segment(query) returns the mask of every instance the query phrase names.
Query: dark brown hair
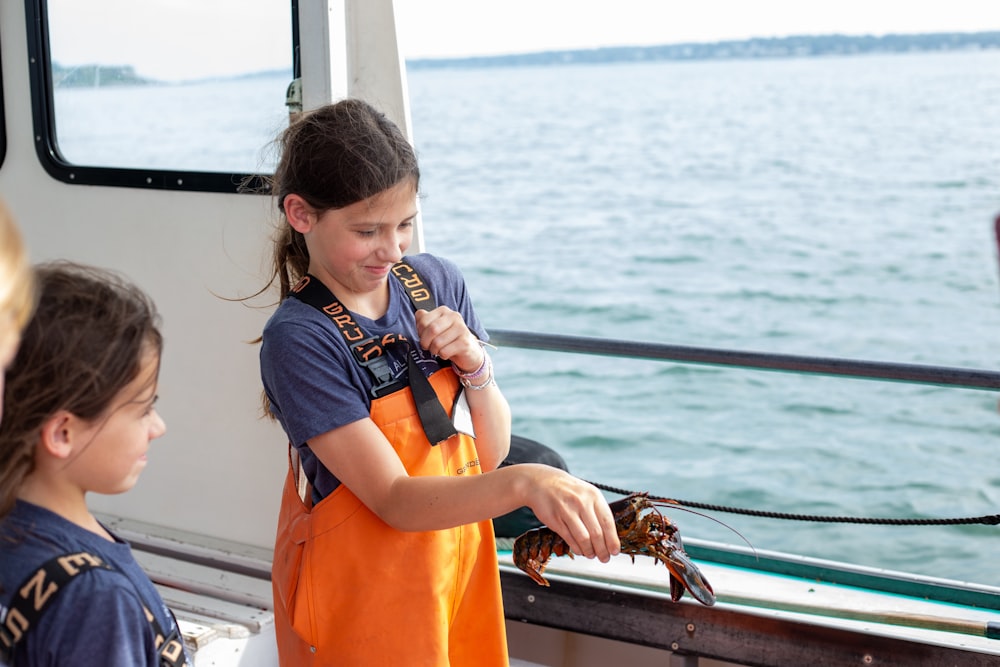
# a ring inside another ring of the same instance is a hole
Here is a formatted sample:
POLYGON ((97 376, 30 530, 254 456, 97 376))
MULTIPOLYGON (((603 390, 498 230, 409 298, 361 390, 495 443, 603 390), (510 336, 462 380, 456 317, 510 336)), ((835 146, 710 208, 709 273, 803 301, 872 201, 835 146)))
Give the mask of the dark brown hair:
POLYGON ((3 420, 0 424, 0 519, 10 511, 21 483, 33 471, 35 450, 44 423, 60 410, 65 410, 84 420, 95 420, 105 415, 120 391, 138 376, 145 355, 153 351, 158 357, 162 349, 162 337, 158 328, 159 318, 154 305, 147 295, 120 275, 96 268, 67 262, 52 262, 36 267, 38 301, 36 309, 23 332, 20 348, 7 373, 3 420))
MULTIPOLYGON (((343 208, 386 191, 406 179, 412 179, 415 188, 419 188, 419 169, 413 148, 398 127, 373 106, 359 99, 347 99, 321 107, 299 116, 280 137, 280 159, 271 183, 271 190, 283 215, 285 197, 293 193, 299 195, 318 213, 343 208)), ((281 301, 287 296, 289 289, 308 271, 309 257, 303 236, 291 228, 282 215, 283 223, 274 238, 273 271, 267 286, 279 280, 281 301)))

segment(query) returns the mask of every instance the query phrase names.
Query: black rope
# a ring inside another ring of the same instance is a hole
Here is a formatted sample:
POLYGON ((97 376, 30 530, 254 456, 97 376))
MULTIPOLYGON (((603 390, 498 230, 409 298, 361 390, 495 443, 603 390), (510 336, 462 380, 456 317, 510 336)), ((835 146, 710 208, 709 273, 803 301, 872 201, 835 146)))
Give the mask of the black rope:
MULTIPOLYGON (((1000 525, 1000 515, 989 515, 978 517, 938 519, 906 519, 884 518, 847 517, 796 514, 766 511, 732 507, 688 501, 650 495, 650 500, 704 510, 778 519, 814 522, 888 525, 969 525, 973 524, 992 525, 1000 525)), ((608 492, 623 495, 630 495, 634 492, 599 483, 589 482, 598 488, 608 492)))

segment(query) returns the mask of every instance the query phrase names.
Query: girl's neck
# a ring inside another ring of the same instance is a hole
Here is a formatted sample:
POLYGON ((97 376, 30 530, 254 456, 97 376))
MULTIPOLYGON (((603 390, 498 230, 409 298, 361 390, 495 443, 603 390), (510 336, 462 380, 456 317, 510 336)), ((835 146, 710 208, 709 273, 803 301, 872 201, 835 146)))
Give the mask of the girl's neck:
POLYGON ((18 498, 53 512, 68 521, 109 541, 115 541, 111 535, 92 514, 86 504, 84 494, 76 489, 56 489, 30 474, 25 480, 18 492, 18 498))
POLYGON ((381 318, 387 312, 390 298, 390 289, 387 281, 377 289, 367 292, 354 291, 342 285, 337 285, 338 289, 331 288, 331 290, 343 306, 352 312, 374 320, 381 318))
POLYGON ((384 291, 377 294, 372 293, 360 295, 351 295, 355 297, 342 304, 349 310, 372 320, 377 320, 386 314, 388 307, 388 288, 384 291))

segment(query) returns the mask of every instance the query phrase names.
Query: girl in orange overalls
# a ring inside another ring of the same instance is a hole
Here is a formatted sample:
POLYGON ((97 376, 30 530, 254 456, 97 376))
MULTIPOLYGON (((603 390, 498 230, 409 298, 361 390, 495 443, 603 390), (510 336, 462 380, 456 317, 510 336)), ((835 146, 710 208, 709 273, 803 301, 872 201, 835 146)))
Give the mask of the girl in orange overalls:
POLYGON ((600 491, 557 468, 535 464, 499 467, 510 444, 510 410, 494 379, 492 364, 481 342, 487 339, 455 264, 428 254, 404 257, 412 239, 420 172, 412 148, 397 127, 365 101, 345 100, 302 115, 285 132, 272 190, 284 219, 276 239, 272 282, 279 282, 281 302, 262 334, 261 371, 268 408, 288 435, 290 465, 282 497, 272 573, 279 655, 282 666, 333 665, 508 665, 496 552, 490 519, 526 505, 566 540, 574 553, 606 561, 620 549, 613 517, 600 491))

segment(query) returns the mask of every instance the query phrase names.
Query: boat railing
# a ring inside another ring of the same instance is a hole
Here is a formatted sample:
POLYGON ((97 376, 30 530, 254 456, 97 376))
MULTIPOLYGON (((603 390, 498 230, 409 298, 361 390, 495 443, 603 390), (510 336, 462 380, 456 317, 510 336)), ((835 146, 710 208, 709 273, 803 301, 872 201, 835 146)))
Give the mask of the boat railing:
POLYGON ((723 349, 569 335, 541 333, 499 329, 490 329, 490 339, 495 345, 536 350, 679 362, 831 376, 842 376, 866 379, 1000 391, 1000 372, 970 368, 912 364, 723 349))
MULTIPOLYGON (((500 347, 652 360, 807 374, 996 391, 1000 390, 1000 372, 980 369, 748 351, 498 329, 490 329, 490 342, 500 347)), ((722 564, 892 593, 993 609, 1000 607, 1000 588, 966 582, 958 582, 831 561, 756 550, 686 538, 685 546, 693 557, 722 564)))
MULTIPOLYGON (((503 347, 725 366, 765 370, 853 377, 863 379, 939 385, 984 390, 1000 390, 1000 372, 976 369, 765 353, 575 336, 490 329, 490 342, 503 347)), ((814 578, 827 582, 986 608, 1000 608, 1000 588, 875 569, 843 563, 750 549, 687 538, 684 544, 693 557, 718 563, 799 577, 814 578)), ((202 536, 163 534, 160 528, 127 522, 115 527, 129 538, 135 549, 161 557, 170 558, 259 580, 269 580, 269 556, 251 548, 249 557, 240 554, 250 547, 225 543, 202 536)))

